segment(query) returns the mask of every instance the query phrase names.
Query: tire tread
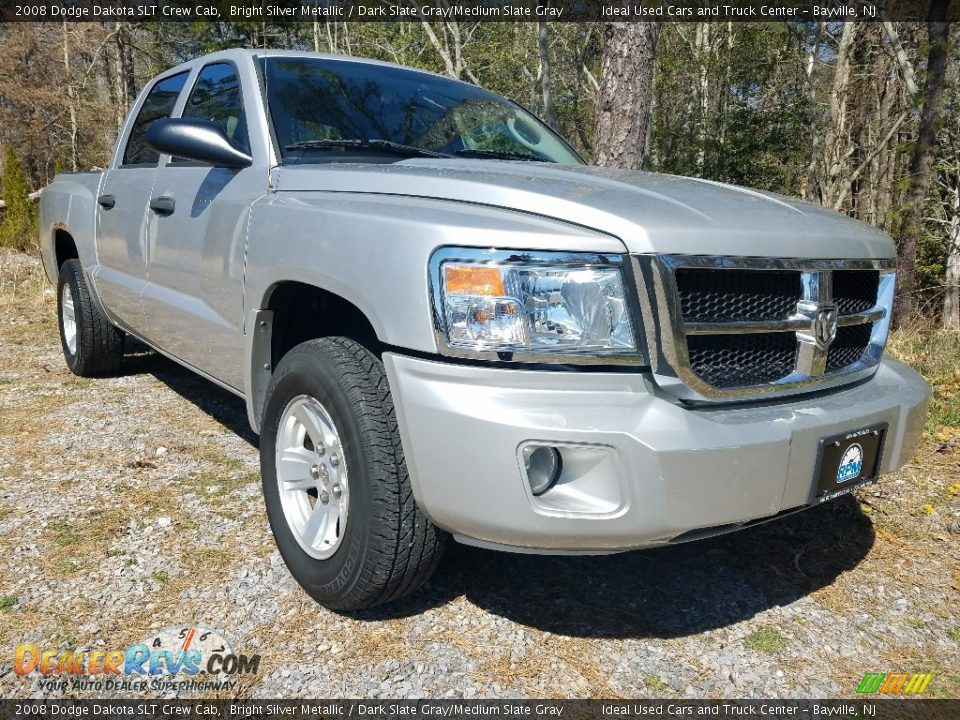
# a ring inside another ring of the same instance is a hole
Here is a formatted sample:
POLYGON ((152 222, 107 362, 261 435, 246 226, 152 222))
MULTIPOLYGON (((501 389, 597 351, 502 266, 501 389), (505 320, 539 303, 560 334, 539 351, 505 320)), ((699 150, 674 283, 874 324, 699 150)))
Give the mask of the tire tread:
MULTIPOLYGON (((368 608, 395 600, 416 590, 430 577, 440 560, 446 541, 446 533, 433 525, 415 501, 401 443, 395 409, 383 365, 380 359, 358 341, 344 337, 328 337, 307 341, 292 349, 284 359, 305 355, 312 361, 323 365, 333 374, 348 398, 354 416, 361 427, 364 449, 371 469, 370 496, 370 528, 366 555, 357 580, 344 596, 332 602, 325 599, 324 604, 346 610, 368 608)), ((278 367, 274 382, 283 374, 282 367, 278 367)))
MULTIPOLYGON (((64 284, 69 283, 74 297, 74 309, 77 326, 77 352, 71 359, 64 342, 63 347, 68 366, 76 374, 83 377, 100 377, 116 373, 123 361, 124 333, 109 322, 93 299, 79 260, 71 259, 64 262, 60 269, 61 280, 58 284, 58 314, 61 290, 64 284)), ((61 326, 61 341, 63 339, 61 326)))

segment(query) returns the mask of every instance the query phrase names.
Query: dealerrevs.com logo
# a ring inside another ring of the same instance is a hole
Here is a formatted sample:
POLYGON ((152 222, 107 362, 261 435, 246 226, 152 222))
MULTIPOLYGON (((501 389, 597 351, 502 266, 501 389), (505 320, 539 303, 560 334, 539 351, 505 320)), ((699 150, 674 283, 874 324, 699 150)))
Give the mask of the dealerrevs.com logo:
POLYGON ((124 649, 46 649, 31 643, 21 643, 15 648, 14 671, 19 676, 37 675, 40 690, 140 691, 196 691, 233 690, 237 684, 233 676, 257 674, 261 655, 237 653, 221 633, 197 626, 179 626, 167 628, 124 649))
POLYGON ((884 673, 866 673, 856 689, 856 693, 865 694, 877 693, 888 694, 918 694, 923 692, 929 684, 932 678, 932 674, 884 673))

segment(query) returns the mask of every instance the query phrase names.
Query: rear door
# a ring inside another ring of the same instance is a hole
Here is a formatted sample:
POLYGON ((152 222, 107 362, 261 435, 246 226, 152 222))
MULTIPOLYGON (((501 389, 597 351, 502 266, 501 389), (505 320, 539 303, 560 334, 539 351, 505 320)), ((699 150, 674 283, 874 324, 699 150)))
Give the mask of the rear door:
MULTIPOLYGON (((150 336, 160 347, 233 388, 243 388, 243 276, 247 221, 251 204, 267 190, 267 178, 263 159, 253 165, 242 169, 217 168, 178 158, 164 157, 153 188, 148 220, 148 282, 142 295, 150 336)), ((235 147, 250 154, 247 117, 256 110, 243 104, 256 99, 243 97, 237 65, 228 61, 216 61, 201 67, 180 113, 184 118, 208 120, 218 124, 235 147)))
POLYGON ((146 233, 147 223, 147 206, 160 159, 158 154, 146 146, 146 130, 154 120, 170 116, 188 77, 188 71, 156 80, 137 109, 134 122, 129 124, 111 168, 106 172, 99 191, 96 215, 96 240, 99 265, 95 273, 97 291, 105 306, 122 324, 139 333, 145 332, 141 293, 147 281, 146 233))

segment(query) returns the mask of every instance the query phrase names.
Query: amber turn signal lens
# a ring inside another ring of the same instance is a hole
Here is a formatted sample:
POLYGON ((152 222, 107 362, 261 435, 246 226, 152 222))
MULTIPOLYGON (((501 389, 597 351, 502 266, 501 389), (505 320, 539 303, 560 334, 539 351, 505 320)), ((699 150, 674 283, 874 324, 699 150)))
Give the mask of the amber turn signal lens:
POLYGON ((445 291, 449 294, 495 297, 502 297, 505 293, 500 268, 481 265, 454 265, 448 264, 443 266, 445 291))

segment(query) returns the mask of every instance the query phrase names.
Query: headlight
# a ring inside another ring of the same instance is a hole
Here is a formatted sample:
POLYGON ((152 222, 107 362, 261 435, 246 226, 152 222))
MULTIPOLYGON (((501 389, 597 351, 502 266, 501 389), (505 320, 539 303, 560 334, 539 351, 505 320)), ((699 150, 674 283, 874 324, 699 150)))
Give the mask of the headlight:
POLYGON ((635 355, 638 349, 619 256, 557 253, 522 253, 446 248, 436 253, 431 263, 433 301, 441 339, 449 349, 479 352, 602 355, 635 355))

